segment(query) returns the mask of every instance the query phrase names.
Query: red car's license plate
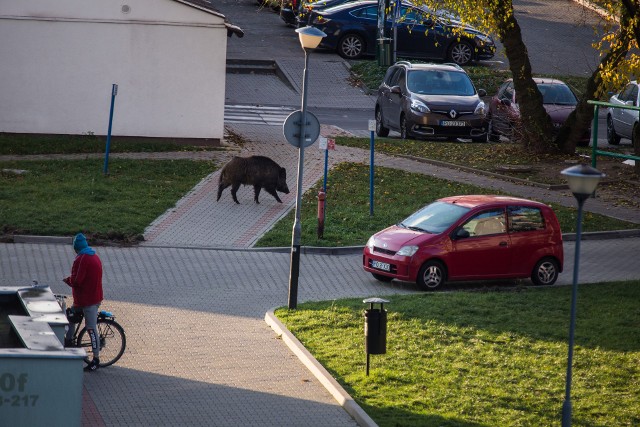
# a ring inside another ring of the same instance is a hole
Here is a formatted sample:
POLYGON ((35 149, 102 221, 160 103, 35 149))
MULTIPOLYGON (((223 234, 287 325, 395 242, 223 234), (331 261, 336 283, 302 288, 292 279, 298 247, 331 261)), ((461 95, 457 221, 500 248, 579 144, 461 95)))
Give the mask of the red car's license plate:
POLYGON ((386 271, 390 271, 390 265, 389 263, 385 263, 378 261, 372 260, 371 264, 372 268, 374 268, 386 271))

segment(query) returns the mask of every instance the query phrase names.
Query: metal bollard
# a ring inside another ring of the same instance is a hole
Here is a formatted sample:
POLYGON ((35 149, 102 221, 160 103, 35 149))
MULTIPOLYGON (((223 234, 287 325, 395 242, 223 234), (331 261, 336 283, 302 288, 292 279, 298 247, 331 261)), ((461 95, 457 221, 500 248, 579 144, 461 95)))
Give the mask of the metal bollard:
POLYGON ((389 301, 379 298, 369 298, 362 301, 364 304, 370 304, 370 308, 365 310, 364 314, 365 320, 365 349, 367 358, 366 363, 366 375, 369 376, 370 362, 370 354, 386 354, 387 312, 383 307, 383 303, 389 303, 389 301), (374 304, 380 304, 380 309, 374 308, 374 304))
POLYGON ((320 240, 323 236, 324 229, 325 207, 326 193, 323 191, 319 191, 318 196, 318 214, 317 212, 318 220, 317 235, 320 240))

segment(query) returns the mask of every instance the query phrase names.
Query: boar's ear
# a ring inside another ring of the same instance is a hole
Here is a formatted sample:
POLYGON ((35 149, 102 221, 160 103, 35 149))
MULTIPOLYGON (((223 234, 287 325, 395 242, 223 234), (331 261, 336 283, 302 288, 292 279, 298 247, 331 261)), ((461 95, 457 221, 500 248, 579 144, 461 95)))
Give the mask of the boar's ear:
POLYGON ((282 178, 286 179, 286 169, 282 167, 281 166, 279 174, 282 178))

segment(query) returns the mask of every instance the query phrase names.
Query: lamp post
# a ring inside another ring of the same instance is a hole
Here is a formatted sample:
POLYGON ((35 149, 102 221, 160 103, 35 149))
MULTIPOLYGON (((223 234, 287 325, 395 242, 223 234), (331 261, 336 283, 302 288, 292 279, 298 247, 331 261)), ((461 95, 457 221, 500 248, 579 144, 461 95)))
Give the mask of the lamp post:
POLYGON ((302 193, 302 188, 305 140, 306 136, 307 110, 308 61, 311 51, 317 47, 326 34, 317 28, 308 26, 294 30, 298 33, 300 42, 305 54, 305 58, 303 76, 301 118, 299 128, 299 156, 296 193, 295 218, 292 233, 292 240, 290 270, 289 286, 288 309, 294 309, 297 307, 297 298, 299 271, 300 255, 301 224, 300 219, 300 209, 302 193))
POLYGON ((578 165, 566 169, 561 172, 567 179, 569 187, 578 202, 578 208, 574 262, 572 296, 570 318, 569 340, 567 370, 566 379, 566 392, 562 410, 562 427, 570 427, 572 410, 571 395, 572 365, 573 355, 576 309, 579 258, 581 234, 582 228, 582 212, 584 203, 594 192, 599 182, 605 175, 596 169, 586 165, 578 165))

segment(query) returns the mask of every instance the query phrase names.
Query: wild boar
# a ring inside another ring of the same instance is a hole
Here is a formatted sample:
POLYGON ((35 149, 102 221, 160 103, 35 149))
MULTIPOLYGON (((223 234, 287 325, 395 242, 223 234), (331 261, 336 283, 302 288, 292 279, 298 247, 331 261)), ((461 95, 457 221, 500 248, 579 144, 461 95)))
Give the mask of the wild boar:
POLYGON ((244 185, 253 185, 254 189, 254 202, 259 203, 259 194, 262 188, 274 197, 278 203, 283 203, 276 192, 277 191, 288 194, 289 190, 286 181, 286 169, 279 166, 276 162, 269 158, 264 156, 251 156, 246 158, 240 157, 233 157, 222 169, 219 178, 217 200, 218 202, 224 189, 231 186, 231 194, 234 201, 239 204, 236 194, 241 184, 244 185))

